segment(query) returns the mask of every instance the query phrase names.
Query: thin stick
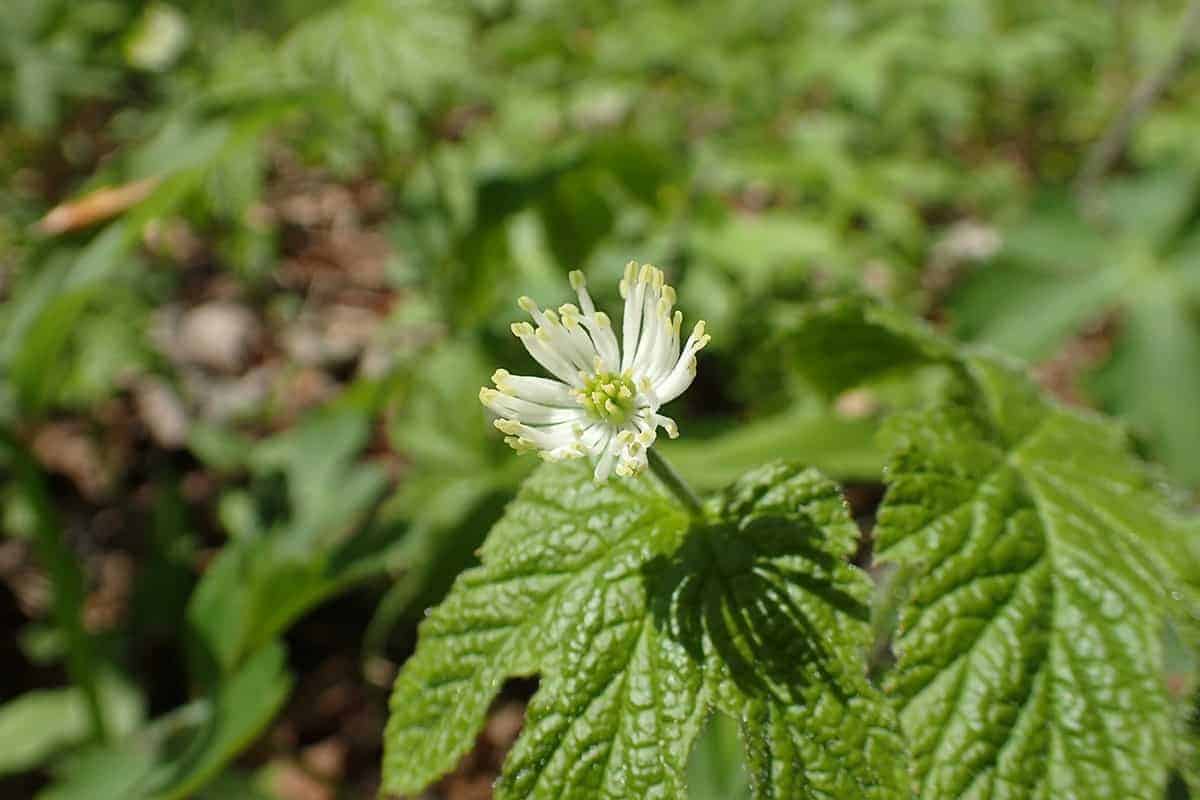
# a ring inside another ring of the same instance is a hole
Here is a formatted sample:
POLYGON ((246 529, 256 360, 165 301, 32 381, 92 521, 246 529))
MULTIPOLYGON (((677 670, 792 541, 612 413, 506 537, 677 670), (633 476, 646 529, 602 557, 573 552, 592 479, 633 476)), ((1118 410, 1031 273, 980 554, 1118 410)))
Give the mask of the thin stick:
POLYGON ((1200 0, 1192 0, 1184 12, 1179 26, 1180 34, 1172 51, 1163 63, 1139 83, 1131 95, 1126 105, 1104 134, 1090 149, 1076 183, 1076 190, 1086 209, 1092 203, 1095 186, 1123 152, 1134 129, 1175 78, 1193 52, 1200 37, 1200 0))

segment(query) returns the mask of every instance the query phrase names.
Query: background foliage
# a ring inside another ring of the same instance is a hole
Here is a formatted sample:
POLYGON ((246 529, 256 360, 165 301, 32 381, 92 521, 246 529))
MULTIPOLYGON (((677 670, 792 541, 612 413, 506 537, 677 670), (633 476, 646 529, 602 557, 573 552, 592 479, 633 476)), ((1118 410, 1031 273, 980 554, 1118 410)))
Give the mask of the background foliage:
MULTIPOLYGON (((498 443, 475 396, 495 366, 526 363, 507 331, 518 295, 565 298, 567 269, 585 269, 603 304, 614 300, 617 271, 631 257, 665 267, 688 314, 706 318, 714 335, 695 386, 674 411, 685 437, 662 448, 699 489, 716 489, 767 458, 796 458, 846 483, 855 521, 872 529, 887 450, 876 436, 883 416, 927 403, 974 431, 993 424, 945 407, 946 377, 912 341, 883 337, 860 343, 861 361, 827 358, 854 348, 807 316, 812 300, 867 294, 1032 366, 1034 379, 1065 402, 1113 413, 1185 505, 1200 482, 1200 160, 1200 74, 1187 44, 1200 16, 1181 2, 964 0, 671 3, 393 0, 149 3, 114 0, 9 0, 0 23, 0 487, 0 608, 6 627, 0 761, 4 796, 359 798, 376 792, 387 689, 414 646, 416 623, 463 569, 531 466, 498 443), (1113 159, 1097 145, 1128 122, 1113 159), (1159 77, 1150 103, 1131 100, 1159 77)), ((533 686, 513 681, 495 699, 476 747, 432 792, 455 799, 485 795, 515 734, 533 686)), ((744 768, 724 717, 714 718, 688 767, 693 797, 736 797, 744 768)), ((1197 773, 1187 732, 1194 681, 1186 625, 1165 641, 1166 684, 1179 717, 1174 798, 1197 773)), ((903 572, 877 568, 872 676, 911 686, 911 672, 893 669, 888 587, 903 572)), ((883 527, 879 540, 902 555, 903 526, 883 527)))

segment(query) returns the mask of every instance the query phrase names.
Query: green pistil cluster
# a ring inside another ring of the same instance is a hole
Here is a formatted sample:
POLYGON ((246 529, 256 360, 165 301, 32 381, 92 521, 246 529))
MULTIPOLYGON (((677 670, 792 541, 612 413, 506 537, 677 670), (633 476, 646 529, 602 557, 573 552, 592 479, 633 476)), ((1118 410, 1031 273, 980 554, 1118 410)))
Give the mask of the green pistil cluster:
POLYGON ((584 387, 576 393, 582 405, 593 415, 602 421, 619 425, 624 423, 634 412, 636 391, 631 375, 628 371, 623 374, 618 374, 603 372, 595 374, 585 379, 584 387))

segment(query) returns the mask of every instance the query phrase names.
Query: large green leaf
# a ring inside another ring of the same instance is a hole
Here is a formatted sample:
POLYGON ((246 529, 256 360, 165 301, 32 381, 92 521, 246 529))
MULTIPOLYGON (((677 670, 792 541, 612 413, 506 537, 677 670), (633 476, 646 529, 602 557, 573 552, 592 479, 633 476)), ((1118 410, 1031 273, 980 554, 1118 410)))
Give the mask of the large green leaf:
POLYGON ((497 785, 497 797, 684 797, 688 752, 711 708, 740 720, 755 797, 902 797, 898 741, 890 712, 864 677, 868 581, 845 561, 858 537, 835 485, 814 472, 778 464, 753 471, 708 504, 706 519, 694 522, 650 481, 593 484, 579 463, 543 467, 530 479, 482 548, 482 566, 465 573, 422 625, 419 648, 397 678, 385 740, 384 789, 393 792, 415 792, 445 772, 470 748, 491 701, 507 676, 540 675, 540 687, 529 707, 526 724, 497 785))
POLYGON ((1169 570, 1158 556, 1174 527, 1160 497, 1128 450, 1121 431, 1105 421, 1051 405, 1024 377, 992 361, 971 358, 963 363, 972 387, 967 399, 897 419, 898 448, 888 472, 888 492, 879 514, 878 547, 883 558, 915 566, 919 570, 901 614, 900 659, 892 681, 922 798, 1000 797, 1161 798, 1165 779, 1169 730, 1161 638, 1169 570))

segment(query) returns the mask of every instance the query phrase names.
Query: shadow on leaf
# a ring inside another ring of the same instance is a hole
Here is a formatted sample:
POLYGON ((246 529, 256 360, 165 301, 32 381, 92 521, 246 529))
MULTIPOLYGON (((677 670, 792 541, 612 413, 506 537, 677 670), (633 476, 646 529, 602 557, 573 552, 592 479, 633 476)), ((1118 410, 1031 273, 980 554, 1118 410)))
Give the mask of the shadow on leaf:
POLYGON ((697 663, 704 663, 706 652, 719 657, 739 691, 750 697, 768 697, 785 704, 802 702, 805 688, 819 682, 845 702, 834 674, 840 670, 827 644, 828 638, 814 620, 822 606, 865 622, 869 616, 867 604, 836 586, 836 572, 847 565, 823 549, 823 532, 804 516, 757 516, 739 522, 723 521, 693 526, 677 551, 670 556, 659 556, 647 563, 643 571, 655 624, 660 630, 679 642, 697 663))

